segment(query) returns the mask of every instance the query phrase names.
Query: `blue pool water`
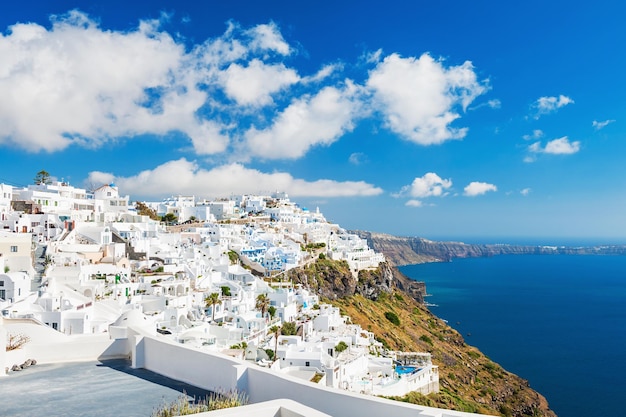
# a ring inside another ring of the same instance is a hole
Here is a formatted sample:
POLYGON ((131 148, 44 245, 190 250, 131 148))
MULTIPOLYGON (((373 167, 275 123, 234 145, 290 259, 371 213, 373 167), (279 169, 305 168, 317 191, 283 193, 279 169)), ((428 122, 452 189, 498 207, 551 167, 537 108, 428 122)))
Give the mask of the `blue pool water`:
POLYGON ((415 371, 418 368, 411 366, 396 366, 395 371, 398 375, 407 374, 409 374, 415 371))
POLYGON ((399 268, 410 278, 427 282, 428 302, 437 305, 430 308, 433 313, 446 320, 464 336, 468 344, 475 346, 506 369, 528 380, 531 386, 546 397, 552 409, 561 417, 624 415, 622 395, 626 387, 626 256, 513 255, 457 260, 452 262, 414 265, 399 268), (582 397, 584 401, 575 400, 582 397))

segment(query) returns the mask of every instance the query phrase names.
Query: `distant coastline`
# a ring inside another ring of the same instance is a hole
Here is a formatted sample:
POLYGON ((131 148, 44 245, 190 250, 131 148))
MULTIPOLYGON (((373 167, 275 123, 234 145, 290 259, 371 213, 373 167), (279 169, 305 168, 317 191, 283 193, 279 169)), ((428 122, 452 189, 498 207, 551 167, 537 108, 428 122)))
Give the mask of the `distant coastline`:
POLYGON ((402 237, 379 233, 363 231, 353 231, 366 240, 375 251, 383 253, 391 264, 399 266, 429 262, 447 262, 457 258, 486 257, 501 255, 606 255, 626 255, 626 244, 567 245, 526 245, 502 243, 492 243, 488 244, 476 243, 467 243, 456 241, 435 241, 419 237, 402 237))

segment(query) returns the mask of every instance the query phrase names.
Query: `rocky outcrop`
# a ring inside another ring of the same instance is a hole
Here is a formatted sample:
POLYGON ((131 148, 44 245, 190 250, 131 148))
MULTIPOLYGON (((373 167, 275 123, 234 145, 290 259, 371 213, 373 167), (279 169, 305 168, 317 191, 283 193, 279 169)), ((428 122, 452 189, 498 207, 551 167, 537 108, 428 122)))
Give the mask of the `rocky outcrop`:
MULTIPOLYGON (((378 268, 371 270, 360 270, 356 279, 345 261, 336 261, 321 259, 302 268, 296 268, 288 271, 287 277, 297 283, 315 291, 322 297, 332 300, 357 294, 371 300, 377 300, 381 293, 391 293, 398 275, 402 275, 396 268, 392 268, 388 263, 381 263, 378 268)), ((405 280, 410 281, 406 276, 405 280)))
POLYGON ((394 285, 395 276, 394 271, 387 263, 381 263, 377 269, 373 270, 363 270, 359 271, 357 284, 354 292, 363 296, 371 300, 378 300, 381 293, 391 293, 394 285))

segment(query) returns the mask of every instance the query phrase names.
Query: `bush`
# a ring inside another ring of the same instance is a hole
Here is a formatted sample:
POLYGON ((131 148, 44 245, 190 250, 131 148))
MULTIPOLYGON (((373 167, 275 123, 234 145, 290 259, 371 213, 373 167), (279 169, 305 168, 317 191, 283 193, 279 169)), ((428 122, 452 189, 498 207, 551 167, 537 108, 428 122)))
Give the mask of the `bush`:
POLYGON ((422 341, 432 346, 433 344, 432 340, 429 336, 425 335, 422 335, 418 338, 422 341))
POLYGON ((338 353, 340 353, 344 351, 348 348, 348 346, 344 341, 340 341, 335 347, 335 351, 338 353))
POLYGON ((383 338, 378 336, 375 336, 375 340, 381 343, 385 349, 390 350, 391 350, 391 348, 387 341, 383 338))
POLYGON ((172 402, 163 405, 152 412, 152 417, 168 417, 190 415, 205 412, 235 407, 245 405, 249 402, 245 394, 235 391, 230 391, 225 393, 212 393, 206 396, 204 400, 199 400, 198 402, 190 401, 185 392, 172 402))
POLYGON ((384 314, 387 319, 395 325, 400 325, 400 320, 396 314, 392 312, 385 312, 385 314, 384 314))
POLYGON ((268 348, 269 349, 265 349, 265 351, 268 356, 270 360, 272 360, 274 356, 274 352, 273 350, 268 348))
POLYGON ((283 323, 281 330, 281 334, 284 335, 295 335, 297 334, 297 330, 295 322, 285 322, 287 323, 283 323))

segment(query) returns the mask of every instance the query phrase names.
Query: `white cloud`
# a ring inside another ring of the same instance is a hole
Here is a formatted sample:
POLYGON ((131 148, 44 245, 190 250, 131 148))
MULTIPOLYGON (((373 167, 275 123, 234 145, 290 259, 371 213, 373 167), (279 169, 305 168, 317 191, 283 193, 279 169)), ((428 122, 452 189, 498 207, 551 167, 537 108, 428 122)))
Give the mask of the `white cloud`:
POLYGON ((567 105, 575 103, 571 98, 564 95, 560 95, 557 97, 553 96, 549 96, 541 97, 532 105, 535 111, 534 117, 538 119, 542 115, 548 114, 554 112, 558 109, 567 105))
POLYGON ((269 24, 264 24, 258 25, 253 28, 246 31, 247 34, 252 37, 251 47, 258 50, 269 50, 274 51, 282 55, 290 55, 291 49, 280 32, 276 24, 271 23, 269 24))
POLYGON ((445 67, 442 61, 434 60, 429 54, 424 54, 419 58, 403 58, 395 53, 386 57, 370 72, 367 84, 373 95, 373 105, 384 115, 388 128, 407 139, 423 145, 438 144, 450 139, 461 139, 466 135, 467 129, 451 127, 451 123, 461 116, 455 110, 460 107, 464 111, 475 98, 487 91, 488 87, 477 80, 472 64, 468 61, 461 65, 445 67))
POLYGON ((492 109, 499 109, 501 106, 501 101, 498 99, 493 99, 491 100, 486 101, 488 102, 483 102, 469 108, 471 110, 475 110, 479 109, 483 107, 488 107, 492 109))
POLYGON ((561 138, 552 140, 546 143, 546 144, 543 148, 540 142, 535 142, 529 146, 528 150, 533 153, 558 154, 572 154, 577 153, 580 149, 580 141, 570 142, 567 136, 561 138))
POLYGON ((253 155, 269 159, 288 158, 298 158, 305 154, 312 146, 321 145, 330 145, 346 132, 351 131, 354 126, 354 119, 358 117, 361 108, 359 88, 348 82, 344 88, 326 87, 312 97, 304 97, 293 101, 277 118, 272 126, 262 130, 251 128, 246 134, 248 152, 253 155))
POLYGON ((413 199, 406 202, 405 205, 411 207, 422 207, 423 205, 423 203, 419 200, 418 200, 413 199))
POLYGON ((367 161, 367 158, 365 154, 361 153, 352 153, 349 157, 348 159, 351 164, 356 165, 360 165, 367 161))
POLYGON ((272 96, 300 80, 297 72, 281 63, 264 63, 269 54, 288 55, 291 51, 275 24, 263 24, 244 30, 231 22, 223 35, 197 45, 187 52, 184 43, 161 29, 159 20, 140 21, 135 29, 124 31, 103 30, 90 16, 78 11, 72 11, 65 15, 52 17, 50 29, 34 23, 12 25, 0 38, 0 143, 7 143, 32 151, 58 151, 74 144, 95 147, 101 146, 112 139, 146 134, 162 136, 175 131, 187 134, 198 154, 225 152, 233 136, 244 130, 232 122, 242 111, 214 92, 221 90, 239 106, 260 106, 273 104, 272 96))
POLYGON ((267 173, 247 168, 240 164, 230 164, 217 167, 210 170, 202 169, 195 163, 182 158, 165 163, 151 170, 146 170, 130 177, 117 177, 109 173, 91 172, 87 182, 97 184, 115 182, 123 193, 137 196, 158 198, 176 194, 187 194, 208 197, 228 196, 234 193, 250 193, 279 190, 284 191, 295 197, 339 197, 372 196, 381 194, 384 190, 362 181, 336 181, 325 179, 310 181, 294 178, 288 173, 283 172, 267 173))
POLYGON ((444 192, 452 186, 452 181, 448 179, 443 179, 435 173, 430 172, 423 175, 425 176, 415 178, 412 184, 403 187, 398 196, 407 195, 411 197, 422 198, 434 196, 439 197, 448 194, 444 192))
POLYGON ((540 138, 544 135, 543 131, 539 129, 534 129, 536 130, 533 130, 532 134, 523 135, 523 139, 526 140, 535 140, 540 138))
POLYGON ((478 182, 474 181, 467 185, 464 189, 464 195, 469 197, 473 197, 477 196, 482 195, 490 191, 497 192, 497 188, 495 185, 483 182, 478 182))
POLYGON ((530 194, 531 190, 531 188, 525 188, 521 190, 520 193, 523 196, 528 196, 530 194))
POLYGON ((612 120, 608 120, 602 121, 600 122, 595 120, 592 122, 592 126, 597 130, 599 130, 616 121, 614 120, 610 119, 612 120))
POLYGON ((254 59, 245 67, 235 63, 231 64, 221 75, 222 80, 226 94, 235 100, 241 105, 252 105, 256 106, 267 105, 272 103, 271 95, 290 85, 299 81, 299 77, 293 69, 286 68, 283 64, 269 65, 265 64, 258 59, 254 59))

